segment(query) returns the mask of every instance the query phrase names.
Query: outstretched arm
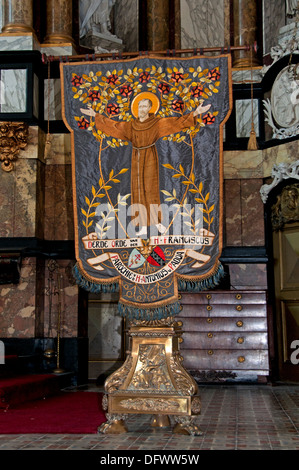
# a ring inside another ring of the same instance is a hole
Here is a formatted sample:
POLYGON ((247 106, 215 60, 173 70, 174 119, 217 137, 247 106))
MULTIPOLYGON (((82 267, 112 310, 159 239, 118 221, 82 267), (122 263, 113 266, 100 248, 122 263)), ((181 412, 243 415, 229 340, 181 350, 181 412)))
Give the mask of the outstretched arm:
POLYGON ((131 127, 130 123, 126 122, 119 122, 112 119, 106 117, 96 112, 90 107, 86 109, 83 108, 79 108, 82 113, 95 118, 95 124, 97 129, 112 137, 118 138, 124 140, 131 140, 131 127))

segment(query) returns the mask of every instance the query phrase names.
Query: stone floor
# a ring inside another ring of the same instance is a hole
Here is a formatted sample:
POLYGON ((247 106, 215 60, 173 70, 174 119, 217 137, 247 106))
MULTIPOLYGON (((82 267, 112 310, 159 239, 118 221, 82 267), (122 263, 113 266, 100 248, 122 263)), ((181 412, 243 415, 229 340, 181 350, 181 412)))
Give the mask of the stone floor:
MULTIPOLYGON (((225 384, 214 385, 208 384, 199 386, 202 408, 201 414, 197 419, 197 423, 203 432, 202 436, 190 436, 174 434, 171 427, 163 428, 155 428, 151 426, 151 416, 145 415, 131 415, 127 421, 128 432, 120 435, 93 434, 89 435, 39 435, 0 435, 0 450, 99 450, 103 451, 112 450, 120 452, 128 450, 153 451, 187 451, 194 452, 202 450, 299 450, 299 385, 292 385, 280 384, 276 385, 244 384, 225 384)), ((87 392, 93 389, 86 387, 87 392)))

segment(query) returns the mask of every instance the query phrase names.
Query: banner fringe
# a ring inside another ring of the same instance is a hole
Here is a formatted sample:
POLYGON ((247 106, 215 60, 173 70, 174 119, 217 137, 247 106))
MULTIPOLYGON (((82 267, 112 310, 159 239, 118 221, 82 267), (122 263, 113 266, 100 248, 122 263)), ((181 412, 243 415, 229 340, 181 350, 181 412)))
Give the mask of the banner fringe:
POLYGON ((118 311, 119 315, 126 318, 130 320, 143 320, 148 321, 159 320, 163 319, 177 315, 181 310, 181 306, 178 301, 174 303, 169 304, 154 308, 138 308, 124 304, 119 301, 118 307, 118 311))
MULTIPOLYGON (((150 321, 159 320, 174 316, 179 314, 181 310, 181 306, 179 301, 170 304, 162 305, 158 307, 140 308, 120 302, 118 304, 118 314, 121 316, 130 320, 137 320, 150 321)), ((215 288, 221 281, 225 274, 224 269, 220 262, 218 266, 213 274, 206 278, 198 280, 186 279, 178 279, 178 290, 182 292, 194 292, 194 293, 215 288)), ((77 284, 86 290, 93 293, 108 293, 119 292, 119 283, 96 283, 85 278, 77 264, 73 267, 73 274, 77 284)))
POLYGON ((77 263, 73 268, 73 275, 75 279, 77 284, 82 288, 89 292, 96 293, 111 293, 118 292, 119 290, 119 284, 114 282, 112 283, 97 283, 87 279, 84 276, 81 272, 80 268, 79 268, 77 263))
POLYGON ((223 266, 220 262, 217 269, 213 274, 206 278, 198 280, 186 279, 178 279, 178 290, 184 292, 199 292, 204 290, 208 290, 217 287, 225 275, 223 266))

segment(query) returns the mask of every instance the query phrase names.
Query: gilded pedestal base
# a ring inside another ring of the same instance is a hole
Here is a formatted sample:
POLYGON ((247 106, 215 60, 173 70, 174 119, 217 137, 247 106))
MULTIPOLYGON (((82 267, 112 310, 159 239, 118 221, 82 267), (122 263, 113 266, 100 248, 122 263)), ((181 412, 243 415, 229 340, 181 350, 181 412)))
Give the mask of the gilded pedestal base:
POLYGON ((170 416, 174 419, 175 425, 173 432, 182 434, 201 435, 201 432, 194 422, 195 418, 200 412, 200 400, 196 383, 182 365, 182 358, 179 351, 179 345, 182 334, 180 324, 168 319, 154 325, 138 323, 131 324, 129 328, 130 350, 124 364, 105 381, 105 394, 103 400, 103 408, 106 412, 107 422, 100 426, 98 431, 104 433, 119 433, 126 432, 125 419, 130 414, 148 414, 153 415, 152 426, 159 427, 170 426, 170 416))

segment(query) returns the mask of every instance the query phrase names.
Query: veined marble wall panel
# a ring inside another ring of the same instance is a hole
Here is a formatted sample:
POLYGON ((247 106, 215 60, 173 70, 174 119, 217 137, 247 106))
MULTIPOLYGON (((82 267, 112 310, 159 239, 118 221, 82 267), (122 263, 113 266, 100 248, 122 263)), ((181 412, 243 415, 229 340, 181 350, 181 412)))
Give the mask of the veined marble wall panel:
POLYGON ((114 7, 114 22, 115 34, 118 38, 122 39, 124 47, 124 51, 129 51, 134 52, 139 50, 139 30, 138 26, 139 20, 139 4, 138 0, 117 0, 114 7))
POLYGON ((1 222, 0 227, 0 237, 12 237, 14 230, 14 208, 15 200, 14 202, 15 186, 15 178, 13 174, 4 172, 5 171, 0 170, 2 172, 1 176, 0 193, 0 218, 1 222))
POLYGON ((32 259, 26 258, 22 260, 22 265, 20 275, 20 282, 16 285, 6 285, 0 286, 0 314, 1 336, 6 337, 17 337, 19 338, 34 337, 35 333, 36 296, 36 260, 32 259))
POLYGON ((286 24, 285 0, 263 0, 263 51, 264 55, 270 54, 271 47, 277 45, 277 41, 280 28, 286 24))
POLYGON ((229 268, 230 276, 230 283, 233 288, 238 289, 250 289, 254 290, 258 288, 261 289, 268 289, 267 276, 267 266, 264 264, 230 264, 229 268))
POLYGON ((225 180, 224 185, 224 202, 225 239, 224 241, 226 246, 242 246, 242 237, 241 194, 241 180, 225 180))
POLYGON ((15 113, 19 112, 22 113, 26 112, 26 99, 27 77, 27 73, 26 69, 10 69, 5 70, 3 69, 0 73, 0 84, 1 90, 0 111, 4 113, 15 113))
POLYGON ((71 170, 71 140, 69 134, 57 134, 52 136, 50 151, 47 157, 45 172, 45 218, 44 237, 49 240, 74 240, 73 221, 72 177, 71 170))
POLYGON ((8 173, 2 172, 1 178, 0 201, 0 216, 1 220, 0 229, 0 237, 34 237, 36 234, 36 161, 30 160, 19 160, 15 164, 15 171, 8 173))
POLYGON ((181 0, 181 45, 182 49, 206 47, 221 46, 225 44, 225 23, 224 4, 225 0, 181 0))
POLYGON ((10 34, 9 36, 4 34, 0 34, 0 51, 12 51, 33 50, 40 50, 40 46, 34 35, 31 33, 25 33, 21 34, 20 33, 16 34, 10 34))
POLYGON ((37 190, 36 186, 37 178, 37 160, 31 160, 19 159, 15 166, 15 174, 10 176, 15 177, 14 211, 13 218, 13 232, 12 236, 17 237, 36 237, 36 206, 37 190))
POLYGON ((264 208, 259 191, 263 183, 263 179, 246 179, 241 181, 241 206, 242 238, 242 246, 264 246, 265 242, 264 225, 264 208))
POLYGON ((71 174, 71 165, 46 165, 45 186, 45 217, 44 238, 48 240, 74 240, 73 221, 72 187, 71 174))
POLYGON ((49 84, 47 79, 45 81, 44 94, 44 119, 52 121, 53 120, 62 120, 62 114, 61 91, 61 84, 60 79, 50 79, 49 84), (47 111, 49 107, 49 112, 47 111))
POLYGON ((224 151, 224 178, 227 179, 252 178, 263 178, 263 150, 242 150, 238 151, 224 151))
POLYGON ((289 164, 298 160, 299 150, 299 140, 290 142, 262 150, 224 151, 223 155, 224 163, 224 179, 263 178, 271 177, 273 166, 283 162, 289 164))
POLYGON ((259 190, 263 183, 263 179, 244 179, 240 180, 225 180, 225 202, 224 206, 225 228, 225 242, 226 246, 263 246, 265 241, 264 238, 264 217, 263 204, 259 192, 259 190))
POLYGON ((252 116, 253 113, 253 120, 257 137, 259 136, 259 130, 258 107, 258 100, 254 99, 253 102, 253 106, 251 106, 251 102, 250 98, 245 100, 235 100, 236 118, 236 133, 238 138, 250 137, 251 126, 252 116))
POLYGON ((46 161, 47 165, 58 164, 63 165, 71 163, 71 138, 70 134, 52 134, 51 137, 51 144, 49 153, 46 161))

